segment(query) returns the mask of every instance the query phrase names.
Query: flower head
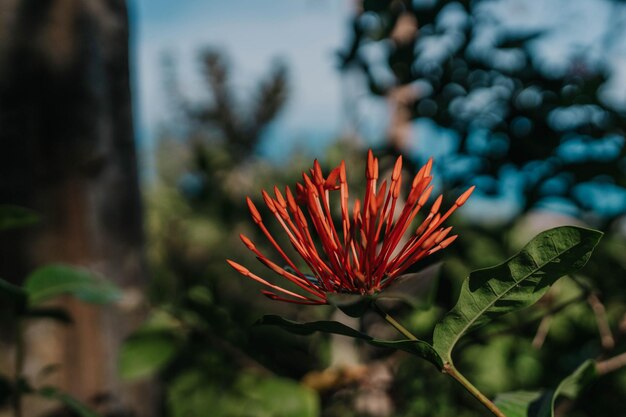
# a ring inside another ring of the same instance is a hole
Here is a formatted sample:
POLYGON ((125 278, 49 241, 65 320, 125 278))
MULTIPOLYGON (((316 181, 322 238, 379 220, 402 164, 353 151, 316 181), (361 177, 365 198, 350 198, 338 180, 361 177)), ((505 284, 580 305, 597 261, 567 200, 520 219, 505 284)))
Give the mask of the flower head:
POLYGON ((385 180, 378 186, 378 160, 369 150, 366 170, 366 189, 362 200, 356 198, 350 210, 345 161, 324 177, 317 159, 309 173, 303 172, 303 182, 296 184, 295 196, 287 186, 284 194, 275 186, 273 196, 263 189, 262 194, 266 205, 286 233, 293 247, 311 271, 306 275, 278 244, 265 225, 260 213, 248 196, 247 203, 253 220, 286 264, 283 268, 259 251, 253 242, 244 235, 239 235, 246 247, 256 255, 260 262, 277 274, 299 287, 308 294, 303 295, 271 283, 232 260, 226 260, 238 272, 265 285, 276 292, 261 291, 271 299, 301 304, 327 304, 327 294, 342 293, 369 295, 382 291, 398 278, 411 265, 451 244, 458 236, 450 234, 452 227, 441 227, 446 219, 468 199, 474 188, 466 190, 446 212, 440 212, 442 196, 436 198, 420 225, 403 240, 416 216, 428 201, 432 191, 431 178, 432 159, 426 163, 413 178, 411 188, 403 205, 399 200, 402 182, 402 157, 397 158, 389 183, 385 180), (334 200, 339 197, 340 218, 333 222, 334 200))

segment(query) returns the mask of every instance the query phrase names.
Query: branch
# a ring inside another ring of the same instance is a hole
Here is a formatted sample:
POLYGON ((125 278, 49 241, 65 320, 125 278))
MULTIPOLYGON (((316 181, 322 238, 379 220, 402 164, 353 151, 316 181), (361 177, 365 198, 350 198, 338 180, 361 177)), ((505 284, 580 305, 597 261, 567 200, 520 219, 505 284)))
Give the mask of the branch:
POLYGON ((604 375, 615 371, 621 368, 626 366, 626 352, 608 359, 606 360, 596 362, 596 370, 599 375, 604 375))
POLYGON ((553 316, 554 315, 546 315, 541 321, 536 334, 533 339, 532 344, 533 348, 538 350, 542 347, 549 332, 553 316))
POLYGON ((593 311, 601 338, 601 345, 606 350, 610 350, 614 348, 615 344, 615 340, 609 326, 604 305, 599 299, 595 293, 591 293, 588 297, 587 300, 593 311))

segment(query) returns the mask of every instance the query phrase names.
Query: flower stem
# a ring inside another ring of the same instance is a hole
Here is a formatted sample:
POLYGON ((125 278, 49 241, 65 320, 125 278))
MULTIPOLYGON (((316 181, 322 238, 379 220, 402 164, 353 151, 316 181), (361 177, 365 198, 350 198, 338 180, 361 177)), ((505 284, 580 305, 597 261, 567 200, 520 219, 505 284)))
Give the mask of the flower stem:
POLYGON ((409 339, 415 341, 419 340, 415 336, 391 316, 385 312, 374 302, 372 304, 373 309, 385 320, 390 324, 403 335, 409 339))
POLYGON ((469 381, 468 381, 452 364, 448 363, 444 365, 443 372, 449 375, 458 382, 473 396, 479 401, 494 415, 498 417, 506 417, 504 413, 490 400, 481 392, 469 381))
MULTIPOLYGON (((449 375, 458 382, 471 394, 479 401, 494 415, 498 417, 506 417, 502 411, 470 382, 450 363, 446 363, 443 368, 442 372, 449 375)), ((391 316, 380 308, 374 301, 371 306, 379 315, 404 336, 411 340, 418 341, 417 337, 414 335, 391 316)))

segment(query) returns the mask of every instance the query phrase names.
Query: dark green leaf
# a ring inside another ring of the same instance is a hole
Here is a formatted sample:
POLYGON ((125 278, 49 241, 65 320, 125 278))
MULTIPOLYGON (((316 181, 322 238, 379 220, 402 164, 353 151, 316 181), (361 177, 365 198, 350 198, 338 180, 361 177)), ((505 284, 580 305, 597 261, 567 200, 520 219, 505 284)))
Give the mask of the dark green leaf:
POLYGON ((542 391, 517 391, 513 392, 498 394, 494 401, 495 405, 508 417, 537 417, 543 414, 543 410, 549 410, 549 403, 550 395, 542 391))
POLYGON ((376 295, 376 300, 381 300, 400 301, 410 306, 415 309, 427 309, 431 307, 436 291, 441 262, 429 266, 417 272, 410 273, 397 277, 393 283, 383 291, 376 295))
POLYGON ((432 302, 437 275, 437 270, 442 264, 436 264, 417 272, 403 275, 396 278, 394 282, 382 292, 372 295, 365 295, 334 293, 327 294, 329 304, 335 306, 348 316, 358 318, 362 317, 366 312, 371 310, 372 303, 378 300, 388 300, 392 302, 397 301, 405 303, 414 308, 420 308, 429 307, 432 302))
POLYGON ((554 407, 556 400, 560 395, 570 399, 575 399, 585 387, 589 385, 597 376, 595 362, 592 360, 588 360, 582 364, 571 374, 562 381, 557 388, 554 393, 551 400, 552 414, 550 415, 554 416, 554 407))
POLYGON ((12 381, 5 376, 0 374, 0 408, 4 408, 8 405, 11 398, 13 392, 13 388, 12 381))
POLYGON ((189 289, 187 293, 187 297, 193 302, 203 306, 210 306, 214 304, 214 300, 213 295, 209 289, 205 286, 198 285, 189 289))
POLYGON ((358 318, 362 317, 370 308, 374 298, 368 295, 346 294, 332 293, 327 295, 328 303, 338 308, 345 314, 351 317, 358 318))
POLYGON ((530 306, 540 299, 557 279, 581 268, 585 265, 603 233, 597 231, 571 226, 563 226, 540 233, 517 254, 500 265, 472 272, 464 282, 456 305, 436 326, 434 332, 434 347, 445 362, 451 362, 451 353, 455 345, 464 334, 486 323, 500 315, 530 306))
POLYGON ((28 295, 29 303, 35 305, 52 298, 65 294, 69 294, 83 301, 98 304, 103 304, 112 302, 116 300, 121 296, 121 292, 114 284, 83 269, 65 265, 48 265, 40 268, 30 274, 26 280, 24 287, 28 295))
POLYGON ((443 362, 431 345, 423 341, 402 340, 390 341, 375 339, 370 336, 338 322, 332 321, 321 321, 302 323, 288 320, 276 315, 265 315, 255 324, 260 325, 274 325, 296 334, 303 335, 309 335, 317 331, 347 336, 363 340, 369 344, 380 347, 405 351, 423 358, 435 365, 438 369, 442 368, 443 362))
POLYGON ((0 299, 2 299, 4 303, 8 302, 10 303, 14 303, 16 310, 21 310, 26 304, 27 299, 27 295, 26 291, 22 288, 18 286, 12 284, 4 280, 0 279, 0 299))
POLYGON ((178 352, 180 345, 180 340, 176 337, 171 332, 162 330, 156 330, 154 331, 141 331, 128 338, 121 347, 119 359, 119 370, 122 377, 126 379, 135 379, 151 375, 162 369, 178 352))
POLYGON ((45 398, 52 399, 59 401, 64 404, 67 408, 71 410, 81 417, 100 417, 100 415, 94 411, 90 409, 84 404, 68 394, 60 391, 53 387, 44 387, 38 391, 38 394, 45 398))
POLYGON ((497 396, 494 402, 507 417, 554 417, 554 410, 557 399, 562 396, 572 400, 576 398, 579 394, 597 375, 594 361, 588 360, 581 365, 571 374, 562 381, 555 390, 529 392, 525 391, 519 391, 501 394, 497 396))
POLYGON ((0 205, 0 231, 5 230, 22 227, 37 223, 40 220, 38 214, 31 210, 22 207, 10 205, 0 205))
POLYGON ((23 316, 29 318, 45 318, 55 320, 62 323, 69 324, 73 323, 73 321, 69 314, 64 310, 60 308, 31 308, 33 309, 28 309, 23 312, 23 316))

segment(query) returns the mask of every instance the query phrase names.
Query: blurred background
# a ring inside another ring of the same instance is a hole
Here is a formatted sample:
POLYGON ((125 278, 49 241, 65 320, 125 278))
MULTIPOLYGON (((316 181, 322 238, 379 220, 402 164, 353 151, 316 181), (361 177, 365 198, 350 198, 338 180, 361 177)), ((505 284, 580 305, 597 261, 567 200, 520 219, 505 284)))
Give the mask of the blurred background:
MULTIPOLYGON (((373 147, 387 173, 398 155, 405 156, 405 175, 413 175, 430 156, 435 158, 436 192, 444 192, 448 205, 471 184, 478 189, 452 221, 461 238, 442 255, 412 269, 428 268, 410 303, 385 305, 414 333, 428 340, 437 321, 455 302, 460 284, 470 271, 504 261, 539 231, 566 223, 601 229, 606 236, 581 274, 563 279, 535 306, 471 334, 457 353, 458 368, 489 396, 506 391, 552 387, 585 360, 613 358, 626 351, 626 3, 618 0, 392 0, 167 1, 163 0, 0 0, 0 204, 26 208, 39 219, 19 228, 0 224, 0 278, 19 287, 37 267, 59 262, 85 267, 121 289, 114 303, 97 306, 64 295, 46 305, 66 312, 62 320, 44 314, 15 323, 15 310, 0 305, 0 415, 11 415, 12 380, 24 380, 23 416, 90 415, 63 396, 34 396, 39 387, 52 386, 103 416, 262 416, 297 417, 481 416, 484 410, 460 387, 427 364, 401 353, 372 348, 337 336, 298 337, 276 329, 252 326, 261 315, 272 313, 302 321, 333 318, 381 338, 396 338, 374 315, 354 322, 328 306, 303 307, 269 301, 259 294, 259 285, 234 273, 223 260, 232 257, 265 277, 269 275, 243 247, 237 235, 244 232, 269 253, 271 249, 250 219, 244 201, 248 194, 262 207, 260 189, 294 184, 317 157, 326 172, 345 159, 353 196, 362 191, 366 150, 373 147)), ((626 370, 619 368, 597 379, 576 402, 560 403, 558 416, 625 416, 626 370)))

